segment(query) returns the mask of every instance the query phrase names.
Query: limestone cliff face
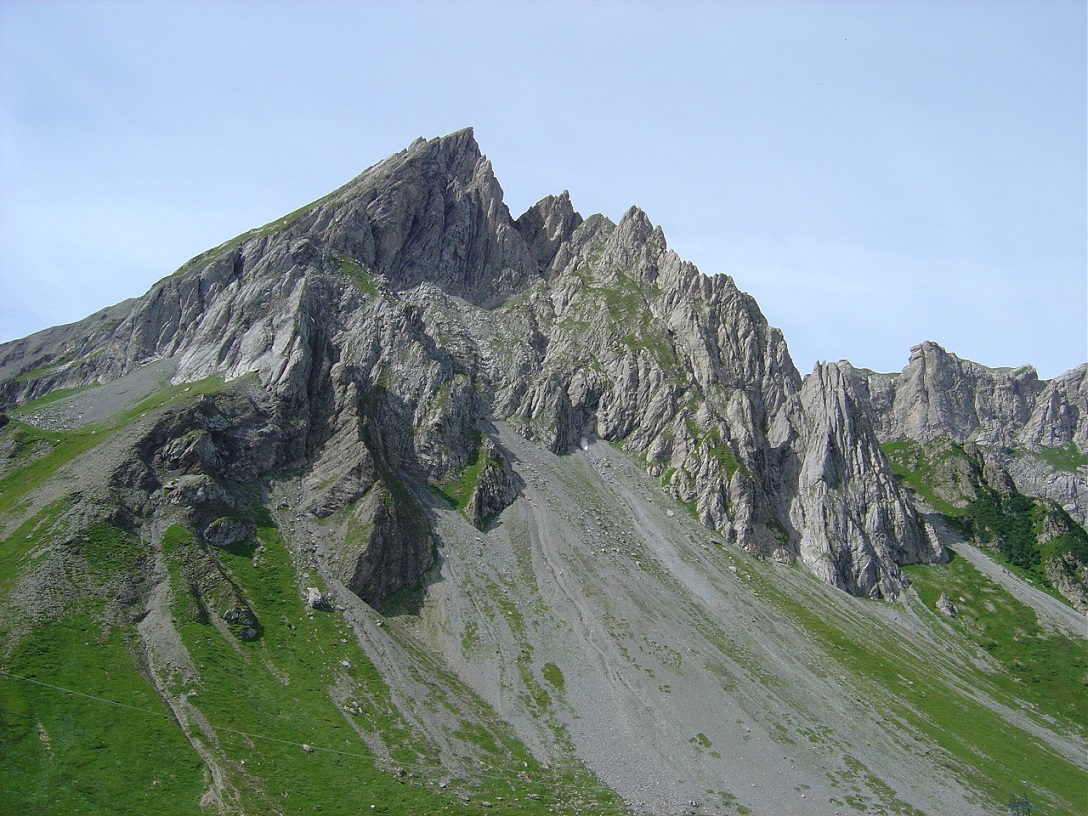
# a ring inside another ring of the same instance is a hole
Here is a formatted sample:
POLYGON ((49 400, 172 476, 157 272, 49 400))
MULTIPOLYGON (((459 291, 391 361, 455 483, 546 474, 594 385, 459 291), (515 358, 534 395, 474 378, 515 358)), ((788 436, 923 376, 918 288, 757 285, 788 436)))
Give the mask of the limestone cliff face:
POLYGON ((1033 368, 993 369, 959 358, 929 341, 912 349, 909 363, 899 375, 876 374, 857 369, 845 362, 837 364, 858 404, 866 410, 881 441, 908 439, 923 443, 940 438, 979 445, 984 457, 1009 474, 1022 494, 1055 500, 1082 525, 1088 524, 1088 468, 1081 464, 1083 453, 1088 452, 1088 364, 1082 365, 1049 382, 1040 380, 1033 368))
MULTIPOLYGON (((855 372, 822 366, 803 386, 781 335, 728 276, 707 277, 668 249, 663 232, 635 207, 616 224, 601 216, 582 219, 566 194, 546 198, 514 221, 502 200, 502 190, 468 130, 441 139, 418 141, 307 208, 203 253, 141 297, 74 324, 0 346, 0 403, 15 404, 54 389, 110 381, 151 360, 172 358, 178 381, 246 378, 261 398, 233 404, 227 426, 216 431, 196 414, 171 426, 146 454, 158 483, 187 476, 180 461, 216 462, 198 474, 214 483, 191 495, 196 515, 210 518, 219 508, 198 509, 202 496, 236 493, 264 473, 303 473, 299 509, 324 521, 325 539, 314 544, 351 588, 374 605, 417 580, 432 562, 433 544, 420 498, 432 486, 451 486, 484 461, 465 510, 480 525, 517 498, 496 442, 487 437, 487 419, 506 419, 527 438, 562 453, 588 435, 611 441, 642 457, 648 472, 707 525, 754 554, 802 563, 825 580, 861 596, 894 596, 902 585, 898 564, 944 557, 939 545, 930 542, 890 474, 857 394, 869 384, 855 372), (236 449, 223 446, 228 425, 248 427, 259 443, 236 449), (178 440, 210 434, 199 449, 178 440)), ((905 407, 903 421, 932 427, 944 413, 915 418, 905 407)), ((1011 390, 1025 395, 1041 385, 1027 377, 1011 390)))
POLYGON ((1003 458, 1004 464, 1023 493, 1056 501, 1082 526, 1088 527, 1088 469, 1084 456, 1088 451, 1088 364, 1084 364, 1050 381, 1036 400, 1033 411, 1016 438, 1017 447, 1034 455, 1011 455, 1003 458), (1053 455, 1056 451, 1063 452, 1058 459, 1053 455))
POLYGON ((942 561, 945 555, 939 545, 929 539, 888 469, 865 413, 856 406, 839 367, 820 364, 805 381, 800 397, 807 421, 803 426, 803 455, 797 496, 793 504, 793 513, 801 533, 800 558, 815 575, 854 594, 895 595, 901 581, 896 564, 942 561))
POLYGON ((985 444, 1010 444, 1031 414, 1036 398, 1047 387, 1029 365, 1015 370, 992 369, 958 358, 931 341, 912 348, 908 365, 896 376, 867 373, 844 364, 843 368, 856 393, 865 394, 882 439, 908 438, 923 442, 939 436, 948 436, 960 443, 972 438, 985 444))
POLYGON ((527 329, 538 334, 541 355, 531 375, 516 385, 521 392, 500 408, 524 433, 558 451, 569 449, 581 435, 595 435, 643 454, 653 475, 662 476, 678 497, 695 505, 698 515, 709 525, 726 531, 744 546, 768 551, 773 545, 764 531, 778 527, 778 509, 768 497, 766 457, 771 452, 765 426, 784 436, 789 425, 786 412, 800 385, 780 334, 768 326, 752 300, 739 291, 728 277, 706 278, 667 249, 663 235, 640 210, 631 209, 617 225, 597 216, 583 223, 545 271, 551 285, 526 300, 532 319, 527 329))
POLYGON ((1017 434, 1017 442, 1031 450, 1064 447, 1074 444, 1082 451, 1088 451, 1088 362, 1071 370, 1048 383, 1035 400, 1032 412, 1017 434))

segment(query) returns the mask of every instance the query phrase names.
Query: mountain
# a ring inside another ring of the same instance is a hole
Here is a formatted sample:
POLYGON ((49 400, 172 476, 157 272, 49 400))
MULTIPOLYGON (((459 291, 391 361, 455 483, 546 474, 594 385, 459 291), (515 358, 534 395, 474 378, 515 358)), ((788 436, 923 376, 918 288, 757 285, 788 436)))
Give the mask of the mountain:
POLYGON ((1084 780, 1083 617, 995 563, 964 539, 990 544, 1012 510, 986 516, 974 505, 999 478, 966 477, 974 492, 946 514, 929 501, 938 482, 902 464, 905 449, 947 439, 981 475, 999 469, 1014 486, 1000 496, 1048 496, 1044 483, 1073 486, 1035 513, 1041 531, 1028 544, 1069 567, 1034 575, 1079 598, 1085 400, 1084 367, 1046 384, 1029 371, 993 372, 926 345, 897 378, 824 363, 802 380, 779 333, 727 275, 707 277, 668 249, 663 232, 634 206, 617 222, 576 212, 568 194, 547 197, 515 220, 470 130, 414 143, 313 204, 199 255, 141 297, 0 347, 0 576, 5 756, 18 757, 0 776, 0 789, 26 809, 249 813, 465 812, 984 813, 1025 786, 1054 812, 1076 812, 1084 780), (1075 464, 1055 479, 1042 471, 1058 455, 1075 464))
POLYGON ((1088 478, 1080 451, 1088 450, 1088 364, 1082 365, 1049 382, 1040 381, 1030 365, 1016 370, 991 369, 960 359, 930 342, 912 349, 910 363, 898 377, 868 376, 869 382, 858 392, 884 395, 869 403, 877 416, 882 439, 912 439, 923 443, 942 435, 960 443, 972 441, 992 452, 994 459, 1008 469, 1021 491, 1057 500, 1082 526, 1088 522, 1088 478))
POLYGON ((932 342, 912 348, 909 364, 899 375, 884 375, 858 370, 846 362, 837 364, 854 399, 865 412, 901 475, 913 481, 921 494, 946 513, 967 523, 967 529, 1012 563, 1034 573, 1034 577, 1053 586, 1079 610, 1088 614, 1088 535, 1083 531, 1088 515, 1088 459, 1080 451, 1088 451, 1088 364, 1082 365, 1049 382, 1042 382, 1030 365, 1017 369, 992 369, 960 359, 932 342))
MULTIPOLYGON (((443 484, 471 462, 480 446, 479 420, 507 420, 527 438, 563 453, 584 437, 601 438, 637 452, 702 522, 753 553, 801 563, 825 580, 862 596, 894 596, 901 588, 899 564, 941 560, 944 552, 926 534, 875 450, 875 438, 834 384, 816 377, 805 394, 781 335, 727 276, 705 277, 666 248, 663 232, 634 207, 616 225, 599 216, 583 221, 565 196, 543 200, 515 222, 502 202, 499 184, 468 130, 443 139, 417 142, 314 205, 200 256, 115 318, 103 314, 62 334, 8 344, 0 358, 5 401, 18 402, 50 390, 114 379, 151 360, 172 359, 175 381, 253 375, 270 398, 260 414, 262 459, 252 471, 301 467, 315 472, 307 482, 309 502, 327 515, 362 496, 376 480, 388 487, 403 474, 430 484, 443 484), (877 475, 856 494, 833 491, 850 470, 877 475), (880 513, 868 514, 862 500, 878 502, 880 513)), ((364 587, 369 577, 350 584, 366 601, 379 604, 431 565, 425 541, 399 571, 377 566, 387 554, 405 550, 396 541, 399 518, 376 523, 366 562, 343 567, 378 579, 382 586, 364 587)), ((193 420, 168 434, 194 431, 193 420)), ((405 515, 412 503, 393 503, 405 515)))

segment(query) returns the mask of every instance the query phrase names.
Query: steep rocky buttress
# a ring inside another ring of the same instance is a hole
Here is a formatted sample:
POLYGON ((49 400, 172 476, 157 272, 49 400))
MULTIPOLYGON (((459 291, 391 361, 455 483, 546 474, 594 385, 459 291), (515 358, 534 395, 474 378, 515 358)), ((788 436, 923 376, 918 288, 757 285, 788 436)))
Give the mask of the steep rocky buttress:
POLYGON ((845 362, 837 363, 854 397, 868 415, 881 442, 909 439, 923 444, 939 437, 978 445, 990 462, 1008 472, 1021 492, 1057 501, 1082 526, 1088 523, 1088 462, 1081 461, 1081 452, 1088 452, 1088 364, 1083 364, 1050 381, 1041 381, 1031 365, 1013 369, 992 369, 957 357, 928 341, 912 349, 908 364, 899 375, 879 374, 858 369, 845 362))
MULTIPOLYGON (((668 249, 663 232, 635 207, 615 223, 600 215, 582 219, 566 194, 547 197, 514 220, 490 165, 468 130, 428 141, 419 140, 313 205, 205 252, 139 298, 75 323, 0 346, 0 402, 15 406, 53 389, 110 382, 154 360, 171 360, 175 382, 245 378, 263 395, 247 406, 232 402, 228 425, 251 427, 259 444, 231 449, 209 423, 224 395, 163 430, 145 456, 148 484, 166 485, 198 475, 213 482, 189 499, 245 492, 264 474, 304 473, 299 508, 325 523, 326 539, 315 543, 353 590, 373 605, 417 581, 433 562, 434 544, 420 497, 440 489, 478 525, 500 514, 517 493, 488 422, 505 419, 525 437, 560 453, 589 436, 620 445, 705 525, 759 556, 800 563, 824 580, 860 596, 893 597, 903 585, 899 564, 944 559, 891 473, 877 440, 892 425, 925 428, 945 415, 936 403, 921 416, 887 380, 823 366, 802 384, 781 334, 727 275, 706 276, 668 249)), ((1083 423, 1066 415, 1062 396, 1048 410, 1036 398, 1048 388, 1032 376, 1010 377, 986 404, 972 405, 982 422, 1012 411, 1024 430, 1065 422, 1083 436, 1083 423), (1051 411, 1032 425, 1033 411, 1051 411)), ((223 509, 192 510, 203 519, 223 509)))
POLYGON ((970 536, 1015 566, 1034 571, 1081 611, 1088 610, 1088 457, 1088 363, 1047 382, 1040 380, 1032 366, 998 370, 960 359, 929 341, 912 349, 909 363, 898 376, 862 371, 843 361, 835 365, 857 405, 875 428, 880 441, 896 449, 897 464, 915 477, 915 483, 944 511, 956 515, 970 536))

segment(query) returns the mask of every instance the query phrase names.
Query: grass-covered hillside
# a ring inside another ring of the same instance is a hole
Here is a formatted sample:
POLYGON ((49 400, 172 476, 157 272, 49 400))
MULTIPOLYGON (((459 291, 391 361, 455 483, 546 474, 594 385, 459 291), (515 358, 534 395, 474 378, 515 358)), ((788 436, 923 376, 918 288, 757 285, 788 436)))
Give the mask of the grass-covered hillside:
MULTIPOLYGON (((229 400, 239 386, 214 380, 163 389, 155 379, 123 397, 94 388, 13 410, 0 433, 0 735, 0 801, 13 813, 189 814, 442 813, 990 814, 1023 795, 1046 814, 1079 814, 1088 777, 1082 750, 1088 718, 1088 664, 1078 616, 1016 575, 1044 584, 1046 556, 1004 572, 972 547, 943 565, 910 567, 911 589, 896 602, 859 601, 795 567, 754 559, 708 532, 626 453, 600 442, 558 457, 501 426, 494 436, 514 470, 520 497, 480 531, 467 522, 463 506, 485 460, 481 455, 447 484, 430 486, 400 476, 397 488, 422 506, 437 546, 437 563, 418 586, 375 610, 348 591, 324 553, 322 537, 350 516, 350 507, 324 518, 307 512, 300 475, 269 472, 232 484, 189 475, 156 485, 145 480, 148 441, 186 452, 202 442, 192 430, 174 448, 160 431, 198 402, 229 400), (223 489, 199 525, 178 496, 223 489), (244 530, 214 545, 206 539, 214 529, 244 530), (952 618, 935 608, 942 594, 956 607, 952 618), (113 406, 88 418, 91 402, 113 406)), ((994 491, 954 448, 947 465, 932 450, 888 449, 904 480, 946 512, 957 530, 990 545, 997 558, 1019 529, 1057 529, 1042 505, 994 491), (930 487, 934 469, 965 474, 930 487)), ((1060 532, 1050 550, 1078 545, 1060 532)))
POLYGON ((1054 592, 1083 612, 1088 612, 1088 534, 1055 501, 1024 496, 998 465, 986 461, 978 449, 939 438, 923 445, 909 440, 886 443, 882 446, 897 476, 967 539, 986 549, 992 556, 1024 578, 1054 592))

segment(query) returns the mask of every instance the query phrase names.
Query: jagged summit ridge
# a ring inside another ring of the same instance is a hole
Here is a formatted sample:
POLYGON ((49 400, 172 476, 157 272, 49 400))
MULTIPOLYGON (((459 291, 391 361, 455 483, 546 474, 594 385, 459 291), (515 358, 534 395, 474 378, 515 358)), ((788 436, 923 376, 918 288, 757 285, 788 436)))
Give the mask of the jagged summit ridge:
POLYGON ((846 364, 844 368, 857 391, 868 394, 879 422, 881 436, 889 438, 912 438, 924 441, 946 434, 961 442, 973 435, 989 442, 1011 444, 1019 430, 1025 426, 1036 399, 1046 387, 1031 366, 1014 369, 990 369, 974 362, 962 360, 935 343, 927 341, 912 348, 907 366, 896 376, 865 374, 846 364))
POLYGON ((482 155, 470 128, 445 137, 413 143, 411 147, 374 166, 328 198, 296 223, 297 233, 316 238, 331 251, 344 253, 373 272, 386 278, 395 289, 409 289, 426 280, 479 305, 492 305, 521 288, 536 269, 518 234, 489 161, 482 155))
MULTIPOLYGON (((527 438, 562 452, 587 435, 614 442, 643 458, 646 468, 703 523, 750 552, 788 562, 798 559, 830 582, 861 595, 893 596, 902 585, 898 564, 944 557, 896 487, 869 425, 850 419, 857 406, 805 398, 784 339, 728 276, 706 276, 668 249, 663 230, 632 206, 616 224, 600 215, 582 219, 566 193, 544 198, 515 221, 503 201, 501 187, 470 129, 416 142, 307 208, 200 256, 133 303, 116 321, 80 326, 42 346, 31 337, 0 350, 5 402, 15 402, 52 388, 113 379, 152 359, 171 358, 180 381, 218 374, 229 380, 253 373, 272 398, 267 419, 276 466, 312 469, 335 487, 331 494, 369 518, 379 504, 362 500, 373 487, 402 479, 442 485, 470 463, 481 445, 480 423, 506 419, 527 438), (824 490, 807 462, 825 454, 834 427, 845 486, 871 480, 880 490, 824 490)), ((382 516, 388 535, 344 567, 345 573, 377 575, 359 561, 379 563, 402 545, 411 503, 402 492, 403 513, 382 516)), ((419 577, 401 573, 368 601, 419 577)), ((335 500, 314 495, 314 505, 336 514, 335 500)), ((828 394, 844 386, 824 382, 828 394)))
POLYGON ((844 360, 837 365, 858 405, 867 413, 881 441, 912 440, 925 444, 940 438, 981 446, 987 460, 1010 475, 1024 494, 1056 500, 1082 526, 1088 523, 1088 474, 1083 467, 1054 468, 1044 461, 1049 450, 1088 451, 1088 362, 1049 381, 1040 380, 1033 366, 993 369, 958 357, 929 341, 912 348, 907 366, 898 375, 878 374, 857 369, 844 360))

